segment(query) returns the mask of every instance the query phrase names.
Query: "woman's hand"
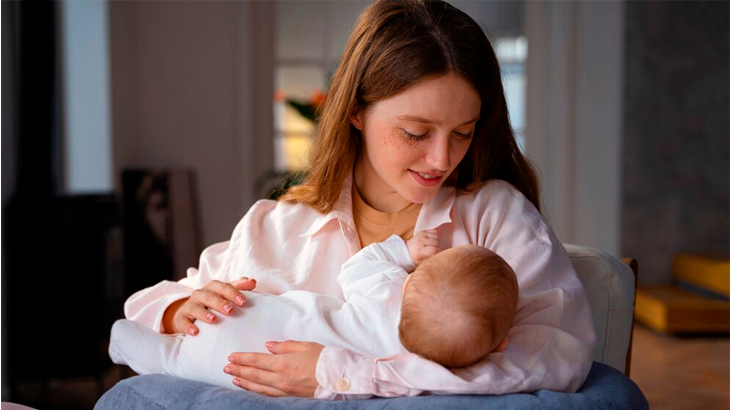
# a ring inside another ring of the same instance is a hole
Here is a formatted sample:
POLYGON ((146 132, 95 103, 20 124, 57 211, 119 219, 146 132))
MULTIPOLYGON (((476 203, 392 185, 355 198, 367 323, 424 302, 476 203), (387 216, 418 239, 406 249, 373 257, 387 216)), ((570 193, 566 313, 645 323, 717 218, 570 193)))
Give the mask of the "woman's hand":
POLYGON ((230 316, 236 306, 243 306, 246 301, 246 297, 239 292, 243 290, 253 290, 256 286, 256 280, 245 277, 229 283, 213 280, 200 289, 194 291, 189 298, 177 301, 168 307, 163 316, 163 326, 165 333, 184 333, 194 336, 200 331, 193 323, 197 320, 202 320, 209 323, 214 323, 218 318, 211 310, 230 316))
POLYGON ((229 363, 223 371, 234 376, 233 384, 250 391, 269 396, 279 397, 284 396, 313 397, 318 384, 315 375, 316 365, 324 345, 312 342, 286 341, 282 342, 267 342, 266 347, 273 354, 249 353, 234 353, 229 356, 229 363))

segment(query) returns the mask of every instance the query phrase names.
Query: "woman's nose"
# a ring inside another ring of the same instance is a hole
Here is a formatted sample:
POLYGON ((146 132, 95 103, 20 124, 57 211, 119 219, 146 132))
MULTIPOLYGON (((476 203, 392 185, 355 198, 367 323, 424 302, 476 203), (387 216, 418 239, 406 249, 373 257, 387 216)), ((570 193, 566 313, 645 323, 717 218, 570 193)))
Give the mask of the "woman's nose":
POLYGON ((432 142, 428 148, 425 158, 426 163, 435 170, 446 171, 450 168, 450 145, 449 137, 440 136, 431 140, 432 142))

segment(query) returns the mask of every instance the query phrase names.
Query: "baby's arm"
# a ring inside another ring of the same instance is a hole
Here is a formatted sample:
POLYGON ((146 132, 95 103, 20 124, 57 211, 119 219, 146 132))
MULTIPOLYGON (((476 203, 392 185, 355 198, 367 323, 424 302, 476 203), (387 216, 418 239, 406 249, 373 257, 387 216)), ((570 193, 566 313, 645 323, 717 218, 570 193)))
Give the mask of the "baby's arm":
POLYGON ((421 230, 406 242, 409 254, 414 264, 418 266, 426 259, 442 251, 442 250, 439 246, 439 240, 438 233, 436 229, 421 230))
POLYGON ((411 259, 405 242, 399 236, 393 235, 385 241, 372 244, 362 249, 343 264, 341 272, 337 279, 342 289, 346 302, 354 295, 358 295, 370 298, 375 297, 379 298, 386 297, 399 288, 407 276, 407 272, 412 271, 415 267, 411 259))

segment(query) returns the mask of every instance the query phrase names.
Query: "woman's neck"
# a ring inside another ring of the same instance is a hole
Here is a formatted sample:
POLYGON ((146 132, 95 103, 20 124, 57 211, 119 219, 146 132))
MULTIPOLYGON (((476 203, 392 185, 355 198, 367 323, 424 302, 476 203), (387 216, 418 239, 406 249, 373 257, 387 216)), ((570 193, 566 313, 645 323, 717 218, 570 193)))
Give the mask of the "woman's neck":
POLYGON ((358 160, 354 166, 353 179, 353 183, 363 201, 369 206, 378 211, 383 212, 392 213, 400 211, 413 204, 384 183, 378 175, 369 175, 375 172, 367 169, 358 160))

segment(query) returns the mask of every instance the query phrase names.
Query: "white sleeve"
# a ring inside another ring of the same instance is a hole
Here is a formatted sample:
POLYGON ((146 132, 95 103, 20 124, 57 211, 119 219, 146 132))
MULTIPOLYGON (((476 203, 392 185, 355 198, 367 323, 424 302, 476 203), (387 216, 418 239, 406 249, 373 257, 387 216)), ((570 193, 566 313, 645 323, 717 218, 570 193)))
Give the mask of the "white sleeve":
POLYGON ((380 293, 374 293, 380 283, 391 283, 395 286, 401 286, 407 275, 407 270, 412 270, 414 266, 409 255, 407 247, 404 241, 395 234, 383 242, 370 244, 355 254, 343 264, 341 272, 337 279, 342 289, 346 303, 354 294, 366 297, 380 297, 380 293))

